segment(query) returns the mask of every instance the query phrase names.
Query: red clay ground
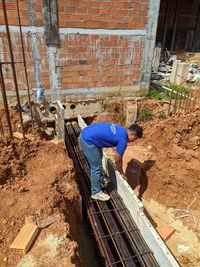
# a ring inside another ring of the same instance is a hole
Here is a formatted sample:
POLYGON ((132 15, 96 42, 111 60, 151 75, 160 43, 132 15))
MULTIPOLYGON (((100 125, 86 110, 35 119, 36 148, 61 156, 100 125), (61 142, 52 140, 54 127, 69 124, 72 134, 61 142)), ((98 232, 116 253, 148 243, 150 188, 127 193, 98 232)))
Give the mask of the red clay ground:
POLYGON ((5 179, 1 180, 1 186, 0 195, 1 201, 0 216, 2 222, 0 232, 1 239, 0 242, 1 260, 9 264, 7 266, 26 266, 25 263, 33 264, 28 266, 48 266, 55 266, 55 262, 59 259, 59 266, 82 266, 80 261, 78 245, 75 239, 77 238, 76 234, 80 220, 78 206, 79 208, 79 191, 75 179, 75 175, 71 161, 66 155, 63 143, 56 145, 49 142, 42 143, 38 145, 28 142, 31 151, 27 151, 27 144, 21 141, 17 145, 18 154, 15 151, 8 154, 9 151, 14 151, 11 147, 4 144, 4 148, 1 152, 1 171, 3 168, 3 175, 0 177, 5 177, 5 169, 10 170, 10 178, 5 184, 5 179), (40 219, 44 219, 51 215, 57 215, 56 222, 45 229, 42 229, 39 236, 30 253, 25 257, 20 256, 12 252, 9 247, 27 218, 31 216, 36 220, 40 219))
MULTIPOLYGON (((127 180, 143 203, 147 211, 147 215, 150 219, 157 231, 167 224, 171 225, 176 229, 176 233, 167 241, 167 244, 175 255, 182 266, 199 266, 200 259, 199 255, 200 247, 200 230, 199 226, 200 220, 200 201, 199 197, 200 191, 200 165, 199 161, 200 155, 200 109, 197 108, 193 113, 179 116, 173 116, 163 120, 155 119, 145 122, 140 123, 144 129, 144 137, 129 145, 124 156, 124 170, 127 176, 127 180), (193 202, 189 210, 190 214, 183 211, 177 213, 175 209, 186 209, 193 202), (178 216, 182 216, 187 214, 190 216, 174 219, 178 216)), ((151 109, 155 102, 151 100, 146 100, 142 106, 151 109)), ((113 157, 113 149, 108 149, 107 154, 113 157)), ((102 122, 102 115, 100 119, 102 122)))
MULTIPOLYGON (((40 137, 37 132, 37 141, 28 140, 24 141, 15 140, 15 146, 1 138, 0 167, 0 214, 2 222, 0 232, 0 266, 12 266, 25 267, 28 262, 32 266, 88 266, 82 256, 79 235, 80 222, 79 209, 80 204, 79 192, 71 159, 66 154, 63 143, 55 144, 40 137), (31 216, 36 219, 44 219, 51 215, 58 215, 57 221, 41 231, 31 251, 25 256, 15 254, 9 247, 27 218, 31 216)), ((176 229, 176 233, 171 237, 167 243, 183 266, 199 266, 199 226, 195 224, 192 216, 175 220, 170 217, 175 208, 185 209, 195 199, 190 209, 197 223, 200 221, 200 201, 198 197, 200 192, 200 166, 199 162, 200 150, 200 112, 198 108, 194 113, 180 116, 174 116, 164 120, 156 119, 142 123, 144 130, 144 137, 128 146, 124 160, 124 166, 129 182, 142 201, 150 215, 155 227, 159 227, 168 223, 172 224, 176 229), (189 243, 190 239, 193 244, 189 243)), ((123 110, 116 108, 115 112, 119 112, 120 116, 111 116, 113 121, 123 123, 123 110)), ((101 116, 95 120, 107 120, 111 117, 107 114, 106 119, 101 116)), ((149 105, 147 100, 145 107, 149 105)), ((98 266, 94 262, 92 266, 98 266)))

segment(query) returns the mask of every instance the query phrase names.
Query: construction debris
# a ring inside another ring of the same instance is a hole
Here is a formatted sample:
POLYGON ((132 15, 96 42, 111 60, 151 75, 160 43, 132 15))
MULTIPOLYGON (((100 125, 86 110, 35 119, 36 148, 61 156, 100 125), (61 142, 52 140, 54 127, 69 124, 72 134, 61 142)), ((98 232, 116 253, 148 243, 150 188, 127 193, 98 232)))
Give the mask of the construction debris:
POLYGON ((30 223, 26 223, 22 228, 17 236, 11 245, 10 248, 14 250, 15 252, 20 253, 24 253, 26 254, 30 248, 38 233, 39 233, 39 229, 36 224, 30 223))
POLYGON ((190 208, 196 200, 197 198, 195 197, 191 203, 190 203, 186 209, 174 209, 175 214, 174 217, 175 220, 180 219, 182 219, 186 217, 192 217, 194 224, 194 229, 198 229, 198 223, 193 213, 189 210, 190 208))
POLYGON ((187 59, 185 59, 185 62, 179 59, 178 60, 176 55, 171 55, 169 58, 164 61, 160 62, 158 67, 156 69, 153 65, 152 67, 151 80, 163 80, 162 83, 168 82, 171 84, 178 84, 195 83, 200 81, 200 68, 198 64, 196 63, 192 63, 187 59))
POLYGON ((53 214, 53 215, 47 217, 46 219, 38 220, 37 224, 38 228, 43 229, 41 228, 45 228, 54 223, 60 219, 60 217, 57 213, 57 215, 53 214))
POLYGON ((200 69, 197 64, 190 64, 189 69, 188 79, 187 81, 192 83, 197 82, 199 82, 200 80, 200 69))

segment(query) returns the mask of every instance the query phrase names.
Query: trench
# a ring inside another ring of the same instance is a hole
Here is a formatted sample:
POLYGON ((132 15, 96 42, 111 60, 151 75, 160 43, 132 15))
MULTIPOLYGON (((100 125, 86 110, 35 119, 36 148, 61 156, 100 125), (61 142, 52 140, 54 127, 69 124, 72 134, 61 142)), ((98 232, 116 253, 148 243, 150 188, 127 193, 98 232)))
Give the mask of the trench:
POLYGON ((88 225, 91 229, 93 238, 98 249, 99 258, 102 266, 135 266, 139 267, 146 266, 159 266, 153 255, 153 252, 148 247, 125 205, 112 184, 109 185, 106 189, 107 193, 112 197, 108 202, 95 201, 90 198, 90 184, 89 173, 90 171, 89 166, 82 152, 79 148, 78 141, 78 137, 80 133, 80 129, 77 122, 69 122, 65 124, 65 140, 66 148, 70 157, 72 158, 75 168, 84 205, 85 212, 83 212, 84 221, 88 221, 88 225))

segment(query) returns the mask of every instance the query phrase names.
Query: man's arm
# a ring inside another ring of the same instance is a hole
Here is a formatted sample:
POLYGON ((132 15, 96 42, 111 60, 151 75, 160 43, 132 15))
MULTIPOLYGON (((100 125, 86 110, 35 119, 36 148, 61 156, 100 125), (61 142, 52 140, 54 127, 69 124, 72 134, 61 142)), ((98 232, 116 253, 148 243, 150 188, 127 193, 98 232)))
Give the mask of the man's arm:
POLYGON ((126 177, 123 171, 122 164, 122 158, 116 151, 115 156, 115 164, 117 169, 123 177, 126 177))

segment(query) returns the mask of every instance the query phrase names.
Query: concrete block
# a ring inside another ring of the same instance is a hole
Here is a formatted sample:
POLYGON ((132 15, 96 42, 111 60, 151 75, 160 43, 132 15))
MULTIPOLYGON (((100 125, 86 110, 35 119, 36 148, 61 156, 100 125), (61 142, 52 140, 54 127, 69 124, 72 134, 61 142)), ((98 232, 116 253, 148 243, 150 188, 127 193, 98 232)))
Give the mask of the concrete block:
POLYGON ((56 122, 56 131, 59 138, 64 139, 65 127, 64 113, 64 109, 63 106, 60 101, 57 100, 57 114, 55 114, 56 122))
POLYGON ((181 84, 185 85, 188 77, 189 68, 189 64, 187 63, 178 63, 177 68, 176 74, 175 81, 176 84, 181 85, 181 84))
POLYGON ((177 66, 180 62, 181 64, 181 60, 175 60, 173 63, 172 73, 171 74, 170 79, 170 83, 173 84, 175 83, 176 76, 177 70, 177 66))

